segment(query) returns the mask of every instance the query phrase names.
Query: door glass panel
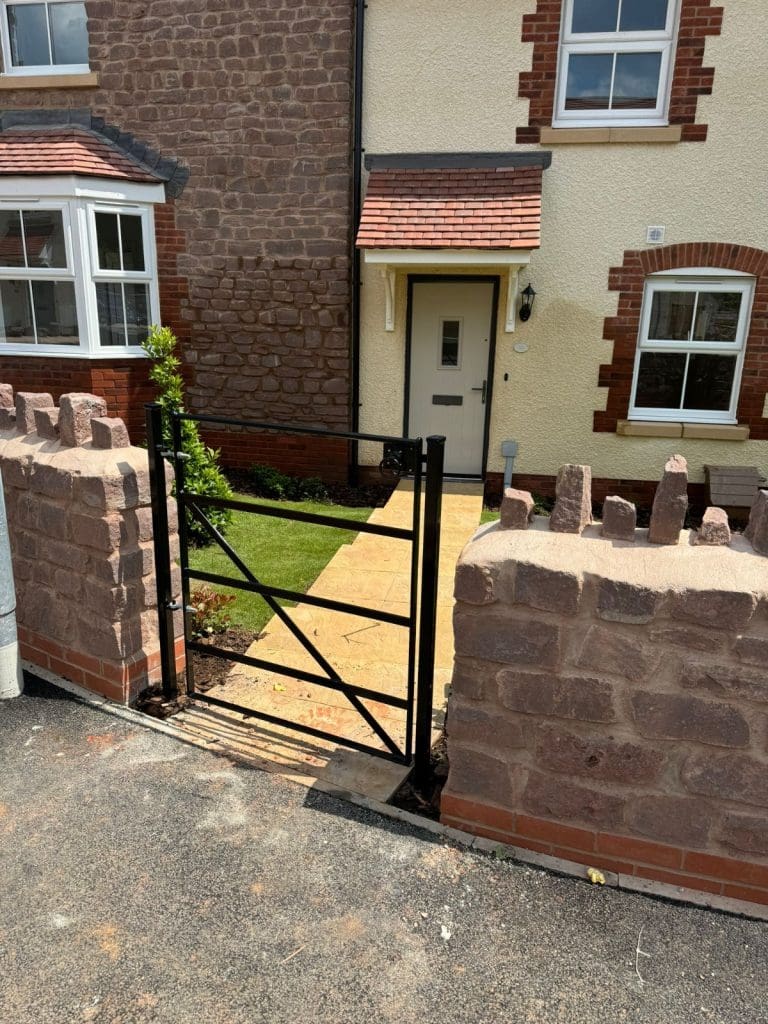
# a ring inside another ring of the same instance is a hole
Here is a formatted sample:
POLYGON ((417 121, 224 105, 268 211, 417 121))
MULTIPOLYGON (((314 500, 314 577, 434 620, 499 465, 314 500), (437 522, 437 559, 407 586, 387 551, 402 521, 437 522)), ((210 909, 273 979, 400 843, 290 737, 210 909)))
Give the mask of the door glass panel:
POLYGON ((737 341, 737 332, 741 307, 742 296, 741 292, 729 293, 713 293, 699 292, 693 337, 695 341, 733 342, 737 341))
POLYGON ((67 264, 62 212, 56 211, 24 211, 22 214, 28 264, 29 268, 66 268, 67 264))
POLYGON ((121 257, 117 214, 99 212, 95 214, 98 253, 98 265, 101 270, 121 270, 121 257))
POLYGON ((618 18, 619 0, 573 0, 573 14, 571 31, 575 33, 594 33, 615 32, 617 28, 618 18))
POLYGON ((148 286, 144 284, 124 284, 124 293, 127 327, 128 334, 127 341, 128 345, 140 346, 147 336, 149 325, 149 303, 148 286))
POLYGON ((685 393, 684 408, 694 410, 729 411, 737 361, 735 356, 726 356, 691 354, 685 393))
POLYGON ((120 215, 120 227, 122 243, 123 269, 127 271, 145 271, 143 240, 142 219, 139 215, 120 215))
POLYGON ((35 318, 37 327, 37 340, 39 344, 78 345, 79 341, 74 284, 70 282, 52 281, 34 281, 32 285, 35 318))
POLYGON ((635 399, 635 406, 639 408, 680 408, 687 355, 680 353, 644 353, 640 360, 635 399))
POLYGON ((122 284, 109 282, 111 283, 97 283, 96 288, 100 340, 101 346, 124 346, 126 342, 122 284))
POLYGON ((24 250, 22 236, 21 217, 19 211, 13 210, 0 210, 0 266, 7 267, 21 267, 25 266, 24 250))
POLYGON ((653 109, 657 106, 662 56, 660 52, 648 53, 617 53, 612 109, 653 109))
POLYGON ((694 292, 680 292, 654 291, 648 335, 649 340, 685 341, 689 340, 696 296, 694 292))
POLYGON ((30 295, 29 281, 0 280, 0 341, 16 344, 21 343, 29 343, 34 344, 35 340, 30 295))
POLYGON ((611 79, 614 58, 613 54, 571 54, 568 63, 565 110, 585 110, 608 109, 610 98, 611 79))
POLYGON ((49 6, 53 60, 54 65, 88 64, 88 39, 85 3, 80 2, 56 3, 49 6))
POLYGON ((11 4, 7 9, 12 64, 18 67, 49 66, 51 61, 48 42, 48 31, 45 4, 11 4))
POLYGON ((445 368, 456 368, 459 364, 460 321, 456 320, 447 320, 442 322, 441 357, 441 366, 445 368))
POLYGON ((666 27, 668 4, 668 0, 623 0, 621 12, 620 31, 663 31, 666 27))

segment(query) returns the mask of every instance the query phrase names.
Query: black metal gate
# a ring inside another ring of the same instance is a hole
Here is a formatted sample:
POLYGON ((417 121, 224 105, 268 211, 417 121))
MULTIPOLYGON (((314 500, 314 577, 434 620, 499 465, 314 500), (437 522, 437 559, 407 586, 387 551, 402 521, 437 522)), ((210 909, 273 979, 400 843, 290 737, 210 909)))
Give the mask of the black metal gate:
POLYGON ((155 404, 147 406, 147 426, 164 696, 172 700, 181 690, 194 700, 236 712, 413 767, 418 778, 427 772, 430 758, 441 507, 445 438, 407 439, 172 412, 164 440, 163 408, 155 404), (186 421, 218 427, 349 441, 355 450, 362 441, 384 445, 383 467, 410 475, 413 482, 412 523, 406 528, 357 521, 252 501, 208 497, 186 489, 182 423, 186 421), (274 517, 404 540, 411 543, 409 613, 401 615, 268 585, 260 581, 257 566, 248 566, 205 514, 210 509, 227 509, 251 515, 274 517), (383 749, 197 691, 189 653, 193 651, 297 679, 342 693, 383 745, 383 749), (408 662, 405 692, 398 696, 346 682, 281 603, 282 599, 396 625, 408 630, 408 662), (193 640, 189 629, 190 584, 194 580, 260 595, 317 665, 317 672, 309 672, 193 640), (193 516, 225 553, 241 576, 226 576, 195 570, 190 566, 187 519, 193 516), (179 522, 182 600, 173 601, 165 465, 166 459, 174 466, 179 522), (368 699, 400 709, 405 713, 404 742, 397 742, 364 703, 368 699), (173 613, 181 610, 185 616, 186 679, 176 678, 173 613), (424 519, 420 510, 424 494, 424 519))

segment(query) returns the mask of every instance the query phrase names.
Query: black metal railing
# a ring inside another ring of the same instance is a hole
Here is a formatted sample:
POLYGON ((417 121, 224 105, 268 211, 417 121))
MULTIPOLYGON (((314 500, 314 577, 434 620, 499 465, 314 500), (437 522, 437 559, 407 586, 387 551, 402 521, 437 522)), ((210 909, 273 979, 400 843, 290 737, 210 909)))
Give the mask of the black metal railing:
POLYGON ((192 699, 401 763, 413 765, 418 778, 428 772, 431 742, 444 437, 428 437, 425 452, 423 439, 408 439, 173 412, 170 417, 170 448, 164 440, 162 407, 147 405, 147 428, 152 502, 163 686, 166 698, 174 698, 182 688, 192 699), (412 470, 413 504, 410 527, 389 526, 250 501, 209 497, 187 489, 182 424, 187 421, 210 425, 384 445, 387 465, 397 464, 412 470), (408 614, 398 614, 263 583, 206 515, 210 509, 273 517, 407 541, 411 544, 408 614), (235 703, 196 690, 192 661, 187 655, 185 679, 176 679, 173 614, 183 612, 186 653, 195 652, 308 682, 343 694, 381 743, 384 749, 235 703), (409 631, 405 693, 397 696, 346 681, 280 601, 290 601, 399 626, 409 631), (189 615, 191 581, 232 588, 261 597, 318 667, 314 672, 198 642, 191 637, 189 615), (240 577, 193 569, 189 560, 188 517, 192 517, 227 556, 240 577), (182 594, 180 602, 173 600, 165 460, 173 464, 178 508, 182 594), (399 743, 362 701, 370 700, 405 711, 404 741, 399 743), (422 530, 421 494, 424 498, 424 521, 422 530))

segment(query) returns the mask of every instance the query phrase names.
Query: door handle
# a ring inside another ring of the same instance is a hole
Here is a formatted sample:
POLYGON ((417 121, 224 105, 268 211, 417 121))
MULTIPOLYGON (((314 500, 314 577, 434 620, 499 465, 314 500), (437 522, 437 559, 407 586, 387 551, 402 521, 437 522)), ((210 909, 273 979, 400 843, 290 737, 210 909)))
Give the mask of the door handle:
POLYGON ((487 380, 484 380, 481 387, 474 387, 470 389, 474 392, 482 392, 482 404, 486 404, 487 388, 487 380))

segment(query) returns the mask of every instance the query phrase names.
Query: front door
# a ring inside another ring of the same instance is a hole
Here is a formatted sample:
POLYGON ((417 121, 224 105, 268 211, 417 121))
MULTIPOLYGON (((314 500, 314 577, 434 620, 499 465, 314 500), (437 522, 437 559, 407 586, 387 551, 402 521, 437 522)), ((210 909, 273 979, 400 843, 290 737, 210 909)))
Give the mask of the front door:
POLYGON ((449 475, 482 475, 491 332, 493 319, 494 283, 485 281, 448 280, 439 282, 414 282, 412 291, 409 408, 408 432, 411 437, 443 435, 447 438, 445 470, 449 475))

